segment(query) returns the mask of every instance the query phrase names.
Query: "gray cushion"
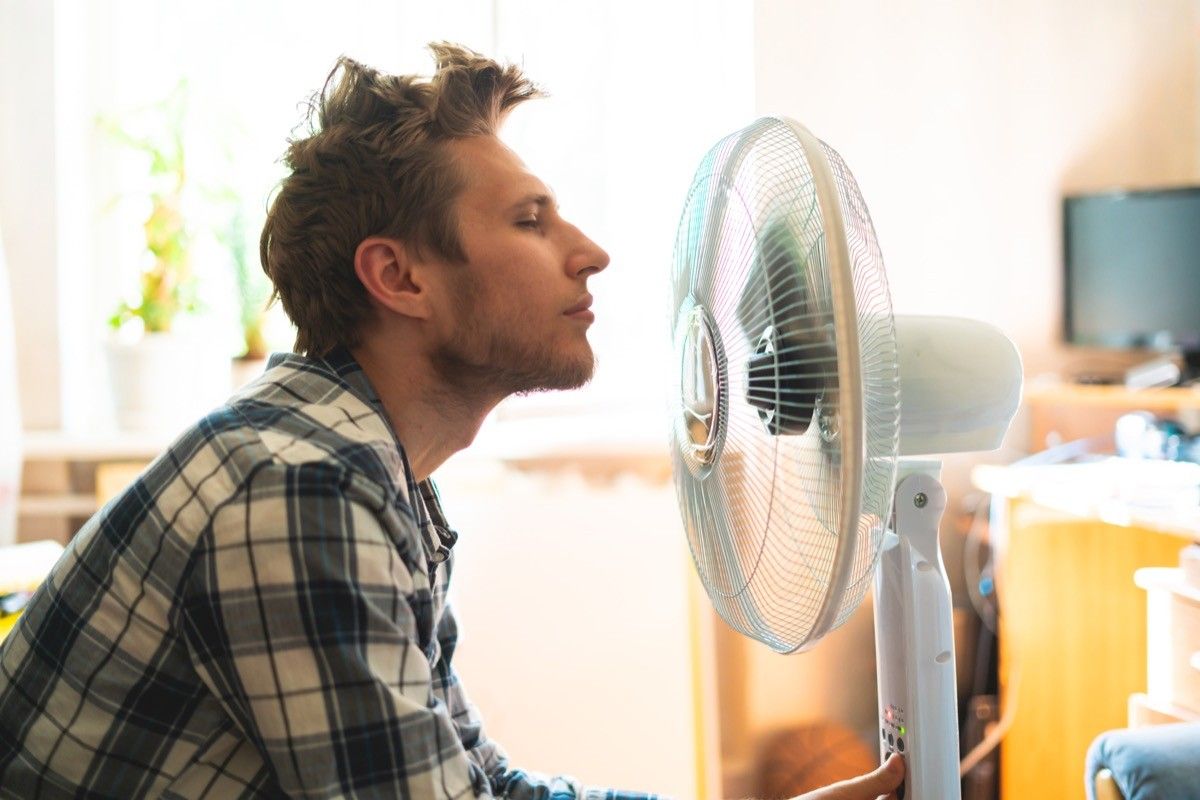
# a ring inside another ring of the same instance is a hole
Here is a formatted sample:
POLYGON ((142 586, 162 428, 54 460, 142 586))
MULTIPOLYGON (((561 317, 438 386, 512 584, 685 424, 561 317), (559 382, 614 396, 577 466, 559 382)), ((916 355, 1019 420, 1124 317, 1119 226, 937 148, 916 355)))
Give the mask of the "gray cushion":
POLYGON ((1092 744, 1087 755, 1086 784, 1089 800, 1095 800, 1093 788, 1095 774, 1104 767, 1110 770, 1125 800, 1200 800, 1200 723, 1182 723, 1110 731, 1100 735, 1092 744))

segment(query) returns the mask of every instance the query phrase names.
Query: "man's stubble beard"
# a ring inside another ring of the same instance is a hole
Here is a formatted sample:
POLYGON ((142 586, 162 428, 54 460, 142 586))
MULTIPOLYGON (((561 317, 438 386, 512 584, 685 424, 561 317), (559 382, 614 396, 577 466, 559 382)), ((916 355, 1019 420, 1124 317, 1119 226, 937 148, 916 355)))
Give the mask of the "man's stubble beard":
POLYGON ((591 380, 595 369, 595 359, 590 347, 586 346, 586 356, 554 350, 549 343, 521 336, 528 326, 519 319, 484 322, 477 293, 465 288, 461 293, 460 316, 453 337, 435 351, 433 363, 441 378, 449 387, 466 394, 503 396, 580 388, 591 380))

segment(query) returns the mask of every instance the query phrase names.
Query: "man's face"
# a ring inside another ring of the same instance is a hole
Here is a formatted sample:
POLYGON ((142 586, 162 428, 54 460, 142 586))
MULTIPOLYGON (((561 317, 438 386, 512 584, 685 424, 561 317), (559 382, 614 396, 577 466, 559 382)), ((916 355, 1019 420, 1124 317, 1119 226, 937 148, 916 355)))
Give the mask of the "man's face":
POLYGON ((466 264, 446 265, 448 279, 440 312, 448 324, 434 354, 434 364, 448 383, 466 388, 509 394, 542 390, 578 388, 591 379, 595 360, 585 333, 593 320, 586 279, 607 267, 608 254, 560 216, 551 191, 527 169, 515 153, 494 137, 482 136, 451 142, 448 147, 467 183, 456 203, 456 213, 466 264))

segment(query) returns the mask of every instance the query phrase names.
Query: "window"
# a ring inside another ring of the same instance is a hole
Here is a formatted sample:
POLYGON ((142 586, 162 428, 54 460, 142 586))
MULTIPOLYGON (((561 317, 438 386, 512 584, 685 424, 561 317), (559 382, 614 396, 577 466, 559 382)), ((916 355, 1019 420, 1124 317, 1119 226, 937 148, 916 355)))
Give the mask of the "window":
MULTIPOLYGON (((189 179, 198 198, 229 190, 243 200, 251 269, 258 271, 256 241, 270 191, 283 173, 278 161, 289 134, 303 119, 303 101, 320 86, 338 55, 345 54, 387 71, 429 72, 425 41, 451 39, 519 64, 551 92, 551 99, 527 105, 514 115, 504 135, 538 173, 554 186, 567 215, 612 254, 612 267, 593 282, 597 317, 591 336, 600 363, 594 383, 580 393, 512 399, 500 412, 501 419, 601 417, 656 437, 663 416, 668 340, 667 278, 677 217, 695 166, 714 140, 748 121, 753 107, 750 4, 704 0, 558 2, 551 0, 479 0, 450 4, 372 0, 333 7, 318 2, 263 3, 105 0, 55 14, 57 118, 59 169, 59 286, 64 428, 89 429, 105 423, 95 387, 106 385, 100 335, 123 289, 135 282, 144 254, 140 228, 147 206, 137 199, 146 163, 95 125, 98 115, 129 121, 186 82, 189 179)), ((209 234, 199 235, 194 260, 210 322, 237 350, 235 288, 227 254, 209 234)), ((197 221, 220 228, 211 202, 197 221)), ((291 335, 277 330, 273 345, 288 347, 291 335)), ((584 427, 603 437, 603 425, 584 427)))

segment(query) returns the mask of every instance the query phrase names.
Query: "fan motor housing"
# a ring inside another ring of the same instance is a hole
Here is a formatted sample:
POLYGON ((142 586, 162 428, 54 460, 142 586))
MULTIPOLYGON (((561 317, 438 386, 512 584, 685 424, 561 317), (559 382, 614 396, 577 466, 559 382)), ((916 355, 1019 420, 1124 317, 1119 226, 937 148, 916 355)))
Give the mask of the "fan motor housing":
MULTIPOLYGON (((829 411, 836 411, 836 400, 825 396, 836 391, 826 376, 798 365, 795 358, 779 357, 807 345, 800 337, 782 337, 773 324, 764 331, 747 363, 746 401, 758 410, 759 416, 767 432, 773 435, 804 435, 816 418, 829 419, 829 411)), ((837 357, 830 344, 822 341, 816 362, 829 362, 837 357)), ((822 433, 827 439, 834 426, 822 424, 822 433)))

